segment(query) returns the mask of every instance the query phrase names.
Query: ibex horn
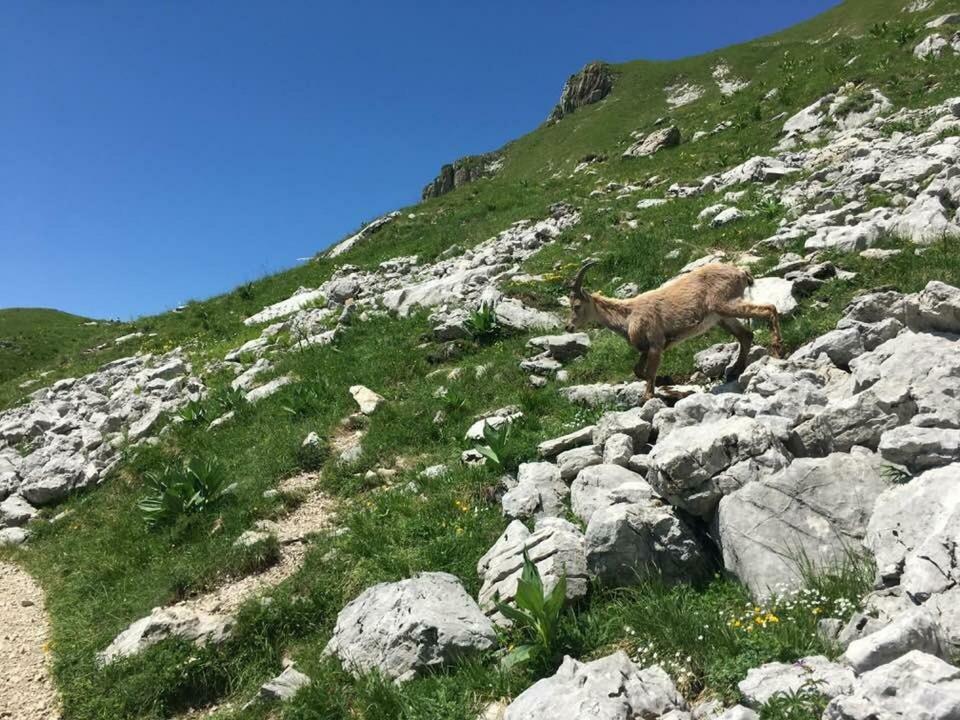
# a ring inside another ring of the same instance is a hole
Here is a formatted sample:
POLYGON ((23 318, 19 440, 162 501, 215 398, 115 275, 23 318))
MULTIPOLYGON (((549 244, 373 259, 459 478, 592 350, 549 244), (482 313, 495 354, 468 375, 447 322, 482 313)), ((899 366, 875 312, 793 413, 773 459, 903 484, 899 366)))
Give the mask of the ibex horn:
POLYGON ((591 259, 584 262, 577 272, 570 284, 570 287, 572 291, 578 294, 580 293, 583 280, 588 269, 599 263, 597 260, 591 259))

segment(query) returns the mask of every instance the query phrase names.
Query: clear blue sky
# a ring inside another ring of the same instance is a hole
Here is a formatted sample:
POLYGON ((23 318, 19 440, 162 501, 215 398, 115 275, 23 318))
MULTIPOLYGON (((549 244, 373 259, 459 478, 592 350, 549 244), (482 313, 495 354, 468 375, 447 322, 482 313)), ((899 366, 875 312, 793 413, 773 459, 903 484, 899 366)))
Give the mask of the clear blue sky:
POLYGON ((414 202, 441 164, 463 155, 493 149, 540 124, 556 101, 565 78, 589 60, 671 59, 742 41, 794 24, 837 3, 833 0, 674 0, 670 3, 545 0, 445 2, 147 1, 5 1, 0 8, 0 306, 51 306, 87 316, 129 318, 168 309, 190 298, 208 297, 314 254, 376 215, 414 202))

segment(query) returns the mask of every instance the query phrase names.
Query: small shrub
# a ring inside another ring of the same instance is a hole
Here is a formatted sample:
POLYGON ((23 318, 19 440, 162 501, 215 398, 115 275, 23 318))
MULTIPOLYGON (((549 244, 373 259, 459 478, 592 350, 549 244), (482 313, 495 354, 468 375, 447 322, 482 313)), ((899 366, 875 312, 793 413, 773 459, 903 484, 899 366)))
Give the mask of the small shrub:
POLYGON ((869 28, 869 34, 876 39, 881 39, 887 36, 890 30, 889 23, 885 21, 878 23, 876 23, 869 28))
POLYGON ((499 325, 492 305, 484 303, 476 310, 472 312, 465 322, 466 329, 474 340, 481 341, 487 339, 496 335, 499 330, 499 325))
POLYGON ((235 292, 240 299, 244 301, 251 301, 254 297, 254 285, 251 281, 238 287, 235 292))
POLYGON ((193 426, 204 424, 207 420, 207 410, 204 404, 200 401, 191 401, 180 410, 178 416, 183 424, 193 426))
POLYGON ((780 217, 783 213, 783 206, 775 197, 767 197, 756 202, 754 206, 755 211, 761 216, 769 220, 774 220, 780 217))
POLYGON ((900 48, 912 43, 920 33, 920 26, 913 23, 905 23, 898 26, 894 33, 894 41, 900 48))
POLYGON ((203 461, 194 459, 177 463, 166 463, 160 470, 145 473, 145 482, 148 492, 137 504, 148 529, 172 522, 183 516, 205 512, 215 506, 235 491, 235 485, 227 485, 224 472, 217 462, 209 460, 203 461))
POLYGON ((523 557, 524 563, 521 577, 518 583, 515 599, 516 608, 496 599, 496 608, 502 615, 514 623, 514 630, 524 638, 525 642, 512 648, 501 660, 501 666, 507 669, 534 661, 539 662, 550 661, 556 653, 559 643, 559 623, 566 596, 566 577, 562 575, 550 593, 546 594, 539 571, 524 550, 523 557))
POLYGON ((482 456, 486 458, 498 468, 503 468, 506 464, 506 453, 511 431, 511 422, 505 422, 497 429, 488 422, 484 422, 483 435, 487 445, 482 445, 475 448, 482 456))
POLYGON ((827 705, 827 699, 820 691, 815 682, 808 682, 796 691, 777 692, 759 709, 760 720, 819 720, 827 705))

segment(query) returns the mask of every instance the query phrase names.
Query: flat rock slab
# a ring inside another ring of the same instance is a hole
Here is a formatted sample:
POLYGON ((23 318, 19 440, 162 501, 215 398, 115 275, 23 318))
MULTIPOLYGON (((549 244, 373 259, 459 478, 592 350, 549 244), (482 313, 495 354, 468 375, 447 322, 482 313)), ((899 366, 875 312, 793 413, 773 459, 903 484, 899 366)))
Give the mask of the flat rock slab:
POLYGON ((456 577, 447 573, 427 572, 397 582, 377 584, 364 591, 340 612, 331 638, 324 653, 335 655, 350 672, 358 676, 375 670, 389 678, 403 681, 411 679, 424 669, 447 665, 459 659, 493 647, 496 639, 493 625, 456 577))
POLYGON ((854 673, 850 668, 831 662, 825 656, 809 656, 792 663, 771 663, 749 670, 746 678, 737 685, 748 707, 757 709, 778 693, 796 692, 809 683, 816 683, 817 690, 829 698, 851 692, 854 685, 854 673))
POLYGON ((233 619, 224 616, 207 613, 182 606, 173 606, 165 608, 155 608, 149 615, 134 622, 114 639, 106 649, 97 654, 97 663, 101 666, 106 666, 120 659, 131 657, 168 638, 179 638, 200 646, 219 643, 228 638, 233 627, 233 619))

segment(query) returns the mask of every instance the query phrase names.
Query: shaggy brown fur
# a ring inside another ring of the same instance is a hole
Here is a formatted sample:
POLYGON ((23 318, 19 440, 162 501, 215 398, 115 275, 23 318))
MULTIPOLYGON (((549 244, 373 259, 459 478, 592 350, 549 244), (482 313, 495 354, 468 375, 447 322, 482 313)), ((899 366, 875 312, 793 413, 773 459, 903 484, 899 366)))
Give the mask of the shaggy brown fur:
POLYGON ((580 269, 571 284, 570 300, 571 312, 570 330, 589 325, 603 326, 623 336, 641 355, 633 370, 637 377, 646 380, 645 397, 649 399, 653 397, 656 375, 664 350, 680 342, 704 333, 718 324, 729 332, 740 342, 739 355, 732 372, 738 376, 744 371, 754 334, 737 319, 763 318, 771 323, 773 334, 772 350, 775 356, 779 356, 782 343, 778 311, 774 305, 754 303, 744 298, 745 291, 755 281, 749 272, 731 265, 717 263, 704 266, 665 283, 660 288, 623 300, 583 291, 582 282, 587 269, 596 263, 588 260, 580 269))

